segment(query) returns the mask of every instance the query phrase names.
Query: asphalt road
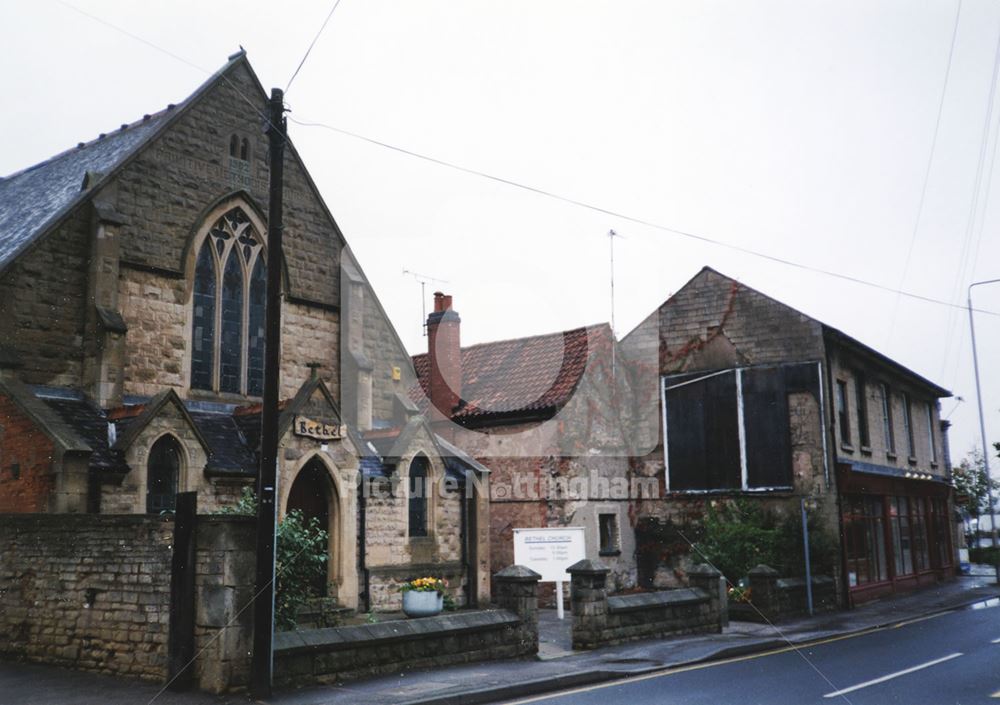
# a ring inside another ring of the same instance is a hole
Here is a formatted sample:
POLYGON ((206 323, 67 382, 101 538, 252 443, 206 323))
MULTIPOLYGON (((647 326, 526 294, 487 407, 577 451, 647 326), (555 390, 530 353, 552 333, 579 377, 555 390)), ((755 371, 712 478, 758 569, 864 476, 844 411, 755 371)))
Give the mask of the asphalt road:
POLYGON ((952 612, 852 637, 843 637, 814 645, 675 670, 614 683, 515 702, 544 705, 634 705, 817 704, 883 705, 888 703, 936 705, 982 703, 1000 705, 1000 606, 952 612))

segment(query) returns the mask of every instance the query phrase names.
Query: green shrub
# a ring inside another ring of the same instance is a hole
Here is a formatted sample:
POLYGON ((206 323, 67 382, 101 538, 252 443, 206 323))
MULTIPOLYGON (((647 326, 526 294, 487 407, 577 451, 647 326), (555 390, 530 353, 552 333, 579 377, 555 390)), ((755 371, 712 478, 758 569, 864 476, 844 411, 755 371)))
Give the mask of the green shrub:
MULTIPOLYGON (((299 510, 294 510, 287 513, 283 520, 278 524, 276 534, 276 554, 275 625, 278 630, 294 629, 296 625, 296 616, 301 606, 311 598, 318 596, 315 586, 316 580, 326 575, 328 547, 328 534, 315 518, 305 519, 299 510)), ((245 488, 236 505, 219 510, 217 514, 256 516, 257 499, 252 488, 245 488)))
POLYGON ((1000 548, 995 549, 991 546, 986 547, 969 548, 969 555, 971 563, 995 565, 1000 561, 1000 548))
MULTIPOLYGON (((801 519, 797 511, 784 518, 764 509, 759 502, 746 498, 739 498, 729 502, 711 503, 704 516, 702 538, 697 542, 693 557, 697 563, 706 559, 726 576, 731 583, 738 583, 756 565, 765 564, 775 569, 783 577, 804 576, 804 560, 801 519)), ((836 547, 827 534, 817 526, 814 519, 809 518, 811 568, 814 575, 831 574, 836 556, 836 547)))

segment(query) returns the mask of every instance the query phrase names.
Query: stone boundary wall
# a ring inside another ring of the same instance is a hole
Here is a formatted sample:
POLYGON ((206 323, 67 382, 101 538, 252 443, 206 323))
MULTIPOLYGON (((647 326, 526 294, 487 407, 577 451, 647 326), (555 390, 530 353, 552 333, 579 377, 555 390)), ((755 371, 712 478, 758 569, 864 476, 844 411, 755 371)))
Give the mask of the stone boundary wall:
MULTIPOLYGON (((808 615, 808 603, 806 591, 806 580, 802 578, 781 578, 777 571, 765 565, 759 565, 747 573, 750 591, 750 603, 731 603, 730 612, 733 619, 762 623, 782 621, 808 615)), ((837 597, 837 587, 833 578, 826 576, 813 576, 812 583, 814 613, 836 610, 838 606, 837 597)))
MULTIPOLYGON (((0 657, 161 682, 167 679, 174 517, 89 514, 0 514, 0 657)), ((195 617, 194 681, 203 691, 222 692, 246 685, 249 673, 248 653, 252 637, 252 609, 241 611, 252 599, 254 574, 254 518, 219 516, 198 516, 195 539, 195 589, 191 609, 195 617)))
POLYGON ((0 636, 0 656, 103 673, 161 680, 165 677, 169 617, 173 519, 140 515, 38 514, 4 514, 0 516, 0 636))
POLYGON ((598 561, 583 560, 567 569, 571 576, 572 642, 574 649, 587 649, 639 640, 694 633, 720 633, 726 621, 726 598, 720 587, 720 573, 706 566, 701 566, 689 572, 690 587, 656 592, 608 597, 606 587, 608 568, 598 561))
POLYGON ((468 662, 534 655, 538 648, 537 613, 537 585, 540 575, 520 566, 512 566, 495 575, 498 609, 463 612, 416 619, 391 621, 377 624, 276 633, 274 648, 275 662, 275 686, 299 686, 331 683, 419 668, 440 667, 468 662))

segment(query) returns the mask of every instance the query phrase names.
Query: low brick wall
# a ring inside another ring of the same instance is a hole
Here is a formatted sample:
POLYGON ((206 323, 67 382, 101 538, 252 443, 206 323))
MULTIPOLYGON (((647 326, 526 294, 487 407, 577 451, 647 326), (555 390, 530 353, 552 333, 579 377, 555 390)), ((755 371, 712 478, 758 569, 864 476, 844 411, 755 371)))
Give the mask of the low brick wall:
POLYGON ((439 667, 475 661, 511 658, 536 654, 538 647, 537 614, 537 584, 540 576, 520 566, 513 566, 495 575, 498 609, 462 612, 409 620, 398 620, 375 624, 276 633, 274 648, 275 684, 279 686, 299 686, 331 683, 421 668, 439 667))
POLYGON ((606 593, 607 567, 599 562, 584 560, 567 569, 571 575, 572 637, 573 649, 590 649, 632 641, 693 633, 720 633, 725 620, 725 594, 719 589, 720 573, 704 566, 689 573, 690 587, 656 592, 608 597, 606 593))
POLYGON ((160 680, 165 677, 170 595, 172 520, 158 517, 69 514, 5 514, 0 516, 0 656, 104 673, 160 680))
MULTIPOLYGON (((733 619, 756 622, 778 622, 808 615, 808 602, 805 578, 781 578, 775 570, 765 565, 759 565, 747 573, 750 591, 750 603, 730 603, 730 614, 733 619)), ((837 593, 835 581, 830 576, 812 576, 813 608, 814 613, 830 611, 837 609, 837 593)))

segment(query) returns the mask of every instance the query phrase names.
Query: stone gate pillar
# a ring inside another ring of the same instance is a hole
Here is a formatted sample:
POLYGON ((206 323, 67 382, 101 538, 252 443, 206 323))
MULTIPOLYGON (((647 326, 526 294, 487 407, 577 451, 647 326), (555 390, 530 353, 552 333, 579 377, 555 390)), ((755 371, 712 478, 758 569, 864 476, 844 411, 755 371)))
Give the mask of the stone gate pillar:
POLYGON ((728 596, 725 581, 720 571, 705 563, 694 566, 688 573, 688 580, 690 587, 702 589, 708 593, 712 613, 718 615, 718 630, 720 634, 724 627, 728 626, 728 596))
POLYGON ((592 649, 600 645, 602 634, 606 628, 608 612, 606 582, 610 569, 603 563, 586 559, 577 562, 567 569, 571 576, 572 645, 573 649, 592 649))
POLYGON ((537 588, 541 575, 521 565, 512 565, 495 574, 496 592, 495 598, 499 607, 514 613, 521 619, 521 627, 523 631, 522 644, 525 653, 538 653, 538 607, 537 588))

